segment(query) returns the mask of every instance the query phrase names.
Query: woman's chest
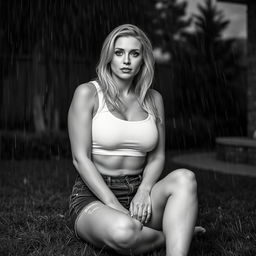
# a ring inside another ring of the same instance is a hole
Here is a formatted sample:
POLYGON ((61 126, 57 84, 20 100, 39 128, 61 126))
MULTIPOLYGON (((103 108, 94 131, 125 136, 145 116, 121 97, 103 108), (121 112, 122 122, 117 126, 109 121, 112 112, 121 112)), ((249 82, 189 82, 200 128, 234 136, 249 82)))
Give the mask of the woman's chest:
POLYGON ((136 98, 125 98, 127 99, 122 99, 121 106, 120 104, 120 109, 117 110, 117 109, 114 110, 109 107, 107 107, 111 113, 113 115, 118 118, 122 120, 129 121, 139 121, 143 120, 147 118, 148 114, 141 106, 136 98))
POLYGON ((103 112, 93 119, 92 130, 92 135, 93 143, 99 145, 103 148, 114 149, 119 149, 134 148, 140 151, 147 152, 152 150, 156 144, 158 139, 158 131, 155 123, 152 117, 148 113, 145 119, 138 121, 130 121, 122 120, 118 118, 109 112, 103 112))

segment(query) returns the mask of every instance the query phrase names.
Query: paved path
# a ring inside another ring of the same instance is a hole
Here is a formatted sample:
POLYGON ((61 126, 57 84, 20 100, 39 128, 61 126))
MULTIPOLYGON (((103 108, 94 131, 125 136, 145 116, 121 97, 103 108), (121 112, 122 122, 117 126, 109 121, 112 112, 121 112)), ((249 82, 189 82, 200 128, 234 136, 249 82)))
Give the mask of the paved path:
POLYGON ((208 152, 204 153, 200 152, 201 153, 189 153, 176 156, 172 157, 171 161, 175 163, 180 165, 184 165, 185 167, 198 168, 204 170, 216 171, 231 174, 243 175, 256 177, 256 166, 254 165, 240 164, 230 163, 222 161, 216 159, 216 153, 214 152, 208 152))

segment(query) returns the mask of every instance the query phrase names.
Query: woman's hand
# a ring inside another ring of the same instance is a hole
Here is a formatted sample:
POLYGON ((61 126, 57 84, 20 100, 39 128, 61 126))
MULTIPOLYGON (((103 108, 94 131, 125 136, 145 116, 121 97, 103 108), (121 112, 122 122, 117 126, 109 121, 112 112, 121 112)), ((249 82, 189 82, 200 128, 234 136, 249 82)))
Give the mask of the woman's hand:
POLYGON ((150 195, 149 191, 141 189, 138 189, 138 190, 132 201, 130 205, 130 216, 138 220, 142 223, 147 223, 149 220, 151 216, 151 202, 150 195))
POLYGON ((130 215, 129 211, 124 207, 123 207, 119 201, 118 201, 114 203, 111 203, 107 204, 108 206, 112 208, 125 214, 130 215))

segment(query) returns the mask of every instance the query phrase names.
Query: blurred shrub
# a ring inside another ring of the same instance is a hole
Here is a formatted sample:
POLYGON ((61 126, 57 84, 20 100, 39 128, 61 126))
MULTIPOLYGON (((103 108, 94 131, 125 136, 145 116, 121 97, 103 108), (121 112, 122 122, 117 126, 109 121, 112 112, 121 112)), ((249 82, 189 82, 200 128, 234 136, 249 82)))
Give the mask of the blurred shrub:
MULTIPOLYGON (((189 118, 179 117, 174 118, 166 117, 166 149, 171 150, 203 149, 213 149, 215 145, 215 138, 219 136, 244 136, 246 131, 246 122, 242 122, 238 119, 231 119, 227 120, 217 119, 207 119, 201 116, 193 116, 189 118)), ((8 132, 3 130, 0 134, 0 159, 36 159, 67 158, 71 158, 71 151, 69 138, 67 133, 63 132, 39 133, 32 133, 17 131, 8 132)))
POLYGON ((16 160, 25 159, 29 159, 34 158, 39 159, 64 158, 71 157, 71 152, 69 139, 67 133, 63 132, 53 133, 55 132, 43 133, 30 133, 18 131, 6 132, 8 131, 2 131, 0 134, 0 159, 18 159, 16 160))
POLYGON ((166 120, 166 148, 173 150, 181 150, 194 148, 207 147, 212 147, 214 139, 212 132, 212 123, 200 117, 194 117, 192 118, 174 118, 166 120))
POLYGON ((215 145, 215 138, 219 136, 244 136, 245 132, 246 123, 241 123, 240 120, 236 119, 222 120, 224 119, 208 119, 201 116, 193 116, 190 118, 186 118, 182 117, 178 118, 166 118, 166 148, 172 150, 202 149, 213 149, 215 145))

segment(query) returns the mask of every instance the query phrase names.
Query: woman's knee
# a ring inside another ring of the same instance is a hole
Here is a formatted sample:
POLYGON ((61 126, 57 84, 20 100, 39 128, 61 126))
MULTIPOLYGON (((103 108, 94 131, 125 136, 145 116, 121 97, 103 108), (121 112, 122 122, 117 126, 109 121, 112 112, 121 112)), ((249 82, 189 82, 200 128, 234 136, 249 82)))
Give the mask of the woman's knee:
POLYGON ((176 170, 170 174, 172 180, 173 182, 173 179, 177 186, 175 186, 179 189, 186 190, 190 192, 196 192, 197 188, 197 183, 196 178, 194 172, 191 171, 187 169, 178 169, 176 170))
POLYGON ((141 228, 141 223, 138 221, 128 216, 122 216, 116 220, 112 227, 113 229, 111 233, 112 233, 112 238, 113 246, 118 249, 122 250, 131 249, 133 248, 137 238, 139 232, 141 228))

